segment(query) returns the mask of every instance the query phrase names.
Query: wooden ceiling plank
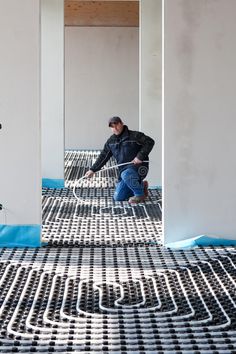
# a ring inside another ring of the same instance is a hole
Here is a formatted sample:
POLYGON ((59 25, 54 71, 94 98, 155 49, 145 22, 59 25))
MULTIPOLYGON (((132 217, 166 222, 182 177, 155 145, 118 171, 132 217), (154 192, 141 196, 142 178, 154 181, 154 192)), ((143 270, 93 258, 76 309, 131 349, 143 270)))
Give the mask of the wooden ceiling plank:
POLYGON ((65 0, 65 26, 111 26, 134 27, 139 27, 139 1, 91 1, 65 0))

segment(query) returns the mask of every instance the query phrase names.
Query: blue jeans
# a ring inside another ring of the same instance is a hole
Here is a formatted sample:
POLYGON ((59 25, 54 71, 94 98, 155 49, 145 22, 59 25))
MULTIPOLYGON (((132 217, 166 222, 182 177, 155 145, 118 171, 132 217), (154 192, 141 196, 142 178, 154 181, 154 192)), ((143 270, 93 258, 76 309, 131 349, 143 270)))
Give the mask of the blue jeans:
POLYGON ((130 167, 121 172, 120 179, 117 184, 114 195, 114 197, 113 197, 115 201, 122 201, 126 200, 130 197, 135 195, 136 196, 143 196, 144 194, 144 187, 141 178, 136 169, 130 167))

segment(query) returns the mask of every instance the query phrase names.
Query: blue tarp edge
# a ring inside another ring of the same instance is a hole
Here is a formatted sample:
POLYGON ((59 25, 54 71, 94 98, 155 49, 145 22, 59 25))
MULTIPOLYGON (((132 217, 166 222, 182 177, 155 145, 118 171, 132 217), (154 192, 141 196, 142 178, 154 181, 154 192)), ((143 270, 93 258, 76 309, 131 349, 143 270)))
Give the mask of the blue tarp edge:
POLYGON ((236 246, 236 240, 213 237, 205 235, 200 235, 198 236, 180 241, 173 242, 171 243, 165 244, 165 247, 173 249, 187 249, 204 246, 206 247, 209 246, 236 246))
POLYGON ((51 188, 62 189, 66 186, 65 185, 64 179, 57 179, 43 178, 42 181, 42 187, 45 188, 51 188))
POLYGON ((12 248, 13 247, 40 247, 41 245, 41 225, 8 225, 0 224, 0 246, 1 248, 6 247, 12 248))

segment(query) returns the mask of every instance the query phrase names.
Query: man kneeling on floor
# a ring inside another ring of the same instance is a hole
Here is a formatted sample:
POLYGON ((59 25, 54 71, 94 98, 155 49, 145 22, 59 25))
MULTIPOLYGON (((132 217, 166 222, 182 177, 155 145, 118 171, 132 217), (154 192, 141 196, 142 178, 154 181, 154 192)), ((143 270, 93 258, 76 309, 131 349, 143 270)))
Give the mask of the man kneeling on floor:
POLYGON ((90 169, 85 175, 86 177, 91 178, 94 174, 96 172, 100 170, 113 155, 119 165, 120 164, 128 162, 132 162, 130 164, 119 166, 119 177, 114 196, 114 201, 120 201, 129 200, 129 204, 135 204, 143 202, 148 196, 148 181, 143 181, 148 172, 149 162, 148 156, 154 145, 154 140, 141 132, 129 130, 127 126, 122 121, 120 117, 113 117, 109 119, 108 126, 110 127, 113 134, 106 142, 103 149, 95 162, 90 169))

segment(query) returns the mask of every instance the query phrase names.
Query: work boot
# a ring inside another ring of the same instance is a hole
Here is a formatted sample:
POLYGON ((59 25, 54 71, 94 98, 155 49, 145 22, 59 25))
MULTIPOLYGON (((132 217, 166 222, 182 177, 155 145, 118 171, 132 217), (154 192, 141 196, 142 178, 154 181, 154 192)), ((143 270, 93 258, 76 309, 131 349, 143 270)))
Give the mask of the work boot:
POLYGON ((136 204, 141 203, 145 201, 146 197, 145 195, 141 196, 136 196, 130 197, 128 202, 131 204, 136 204))
POLYGON ((146 179, 144 182, 143 180, 144 190, 144 195, 147 199, 148 195, 148 182, 146 179))

